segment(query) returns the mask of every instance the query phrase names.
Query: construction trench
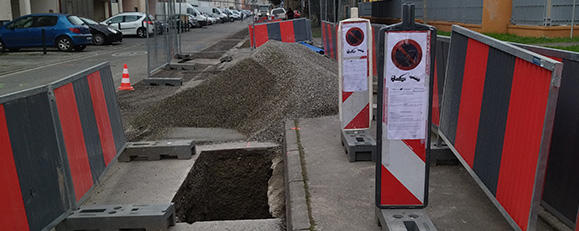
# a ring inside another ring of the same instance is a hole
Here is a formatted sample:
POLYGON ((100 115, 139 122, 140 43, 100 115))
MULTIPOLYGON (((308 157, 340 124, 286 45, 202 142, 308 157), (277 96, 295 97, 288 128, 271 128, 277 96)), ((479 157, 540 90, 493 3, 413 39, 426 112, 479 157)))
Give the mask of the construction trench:
MULTIPOLYGON (((181 66, 165 68, 155 73, 154 77, 179 77, 183 79, 183 86, 150 85, 141 81, 133 85, 135 91, 118 91, 118 98, 127 139, 132 142, 152 140, 193 139, 198 150, 188 164, 178 166, 169 162, 145 168, 179 168, 178 180, 169 181, 180 184, 170 186, 170 192, 178 224, 191 224, 195 227, 202 227, 204 221, 240 220, 269 231, 274 225, 276 230, 285 230, 285 197, 283 151, 285 120, 333 115, 338 112, 337 95, 338 88, 336 63, 300 45, 272 41, 257 49, 249 49, 248 30, 242 30, 200 52, 188 55, 180 60, 174 60, 181 66), (265 148, 250 148, 264 143, 265 148), (211 148, 213 144, 225 148, 211 148), (260 219, 268 223, 259 223, 260 219)), ((120 192, 124 194, 139 193, 132 189, 113 189, 97 189, 95 195, 90 196, 85 205, 108 203, 134 202, 126 196, 120 199, 107 195, 120 192)), ((112 170, 104 179, 118 183, 131 180, 122 178, 121 174, 112 170)), ((164 170, 153 170, 155 177, 163 178, 164 170)), ((151 200, 139 200, 140 203, 156 202, 165 195, 151 200)), ((156 184, 155 179, 149 179, 147 184, 156 184)), ((227 223, 222 227, 217 225, 215 230, 221 230, 227 223)), ((104 185, 113 183, 105 181, 104 185)))

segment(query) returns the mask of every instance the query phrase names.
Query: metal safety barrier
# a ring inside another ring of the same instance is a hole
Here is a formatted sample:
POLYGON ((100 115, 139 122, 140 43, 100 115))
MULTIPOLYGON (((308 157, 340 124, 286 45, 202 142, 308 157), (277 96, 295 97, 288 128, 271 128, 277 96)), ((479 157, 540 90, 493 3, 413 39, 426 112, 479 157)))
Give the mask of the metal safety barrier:
POLYGON ((250 37, 250 43, 251 47, 256 48, 264 44, 270 40, 275 40, 283 42, 294 43, 292 42, 308 41, 312 39, 311 24, 310 20, 305 18, 298 18, 298 19, 279 21, 262 23, 252 24, 248 26, 250 37))
POLYGON ((455 25, 452 32, 440 119, 439 133, 457 156, 463 165, 514 228, 522 230, 535 230, 537 212, 543 184, 545 169, 561 75, 562 64, 558 62, 540 55, 455 25))
POLYGON ((7 95, 0 96, 0 158, 0 184, 3 190, 0 202, 5 205, 4 211, 0 217, 0 230, 43 230, 54 226, 63 219, 84 200, 87 194, 99 180, 109 165, 124 148, 125 138, 109 63, 104 63, 47 85, 7 95))

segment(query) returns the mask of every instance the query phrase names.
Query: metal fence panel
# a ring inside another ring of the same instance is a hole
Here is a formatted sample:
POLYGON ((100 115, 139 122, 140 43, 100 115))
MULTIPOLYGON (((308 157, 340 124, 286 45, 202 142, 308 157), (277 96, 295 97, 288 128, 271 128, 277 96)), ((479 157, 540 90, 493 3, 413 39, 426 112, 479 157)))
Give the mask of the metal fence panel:
POLYGON ((442 21, 446 21, 466 23, 471 24, 482 24, 482 16, 483 0, 426 0, 426 20, 442 21))
POLYGON ((542 25, 545 23, 546 11, 547 10, 546 5, 546 0, 512 0, 512 17, 511 19, 513 24, 522 25, 542 25))
POLYGON ((179 37, 178 32, 179 28, 178 20, 180 20, 175 9, 176 4, 176 0, 158 1, 153 5, 146 1, 146 11, 154 20, 154 24, 145 24, 144 26, 149 30, 153 30, 153 33, 147 35, 148 69, 149 76, 153 73, 169 64, 175 55, 175 54, 180 53, 179 44, 179 37))

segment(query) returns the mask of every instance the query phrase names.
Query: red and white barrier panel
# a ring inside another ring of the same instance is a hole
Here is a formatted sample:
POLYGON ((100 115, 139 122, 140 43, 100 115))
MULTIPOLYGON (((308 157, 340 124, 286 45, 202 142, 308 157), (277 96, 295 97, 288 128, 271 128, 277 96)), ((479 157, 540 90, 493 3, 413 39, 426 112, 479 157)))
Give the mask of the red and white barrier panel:
POLYGON ((377 130, 377 149, 378 153, 376 190, 377 194, 376 203, 379 208, 421 208, 427 206, 428 196, 428 159, 430 148, 430 118, 430 99, 432 91, 432 81, 434 56, 432 46, 436 33, 432 27, 407 22, 408 23, 385 27, 379 31, 380 41, 379 46, 385 50, 378 52, 383 63, 378 64, 379 84, 378 118, 380 118, 377 130))
POLYGON ((357 130, 370 128, 372 117, 371 103, 372 99, 372 80, 370 70, 372 63, 372 51, 371 47, 372 41, 372 30, 369 20, 357 18, 340 21, 338 28, 338 47, 341 47, 338 51, 338 61, 340 81, 339 85, 340 87, 339 100, 340 98, 339 111, 342 130, 357 130))
POLYGON ((514 228, 522 230, 535 230, 538 210, 545 176, 545 169, 553 127, 553 123, 561 76, 562 63, 458 26, 453 26, 440 118, 439 133, 465 167, 514 228))
POLYGON ((272 22, 260 23, 249 25, 250 38, 252 46, 255 48, 261 46, 269 40, 274 40, 291 43, 295 42, 311 40, 311 24, 309 20, 305 18, 298 18, 298 19, 279 21, 272 22))

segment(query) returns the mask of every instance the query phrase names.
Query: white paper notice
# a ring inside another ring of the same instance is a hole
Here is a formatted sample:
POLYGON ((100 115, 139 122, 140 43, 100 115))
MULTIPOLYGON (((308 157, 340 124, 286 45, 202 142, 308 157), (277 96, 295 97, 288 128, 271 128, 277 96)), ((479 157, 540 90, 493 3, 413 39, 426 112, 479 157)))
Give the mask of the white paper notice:
POLYGON ((356 57, 367 56, 368 54, 367 36, 369 36, 367 32, 367 24, 363 22, 357 23, 342 23, 342 39, 343 49, 342 51, 343 57, 356 57))
POLYGON ((368 66, 367 59, 348 59, 343 61, 343 92, 353 92, 368 91, 368 78, 367 80, 368 72, 368 66))
POLYGON ((388 133, 388 139, 424 139, 425 137, 427 111, 424 110, 427 106, 427 101, 423 100, 428 97, 428 88, 402 88, 400 89, 388 89, 388 121, 387 125, 388 133))
POLYGON ((427 32, 388 32, 386 35, 384 81, 387 94, 385 94, 383 100, 388 103, 384 109, 386 117, 383 120, 383 129, 386 128, 387 139, 391 140, 414 139, 426 139, 428 109, 430 56, 429 37, 427 32))

